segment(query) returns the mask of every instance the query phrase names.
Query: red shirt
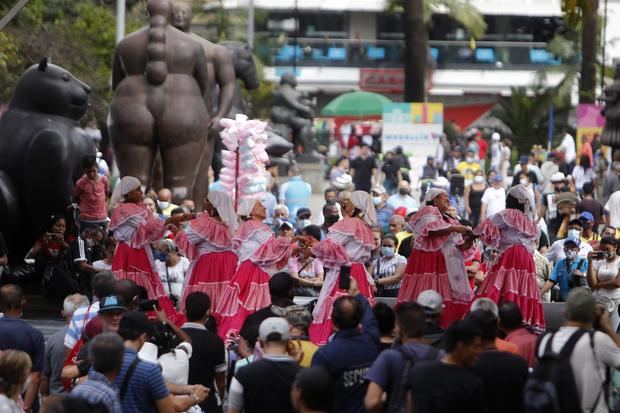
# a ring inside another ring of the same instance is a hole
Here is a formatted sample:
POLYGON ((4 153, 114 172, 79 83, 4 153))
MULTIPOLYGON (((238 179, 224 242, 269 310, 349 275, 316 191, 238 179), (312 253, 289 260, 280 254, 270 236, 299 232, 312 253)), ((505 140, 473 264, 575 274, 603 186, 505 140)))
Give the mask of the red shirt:
POLYGON ((479 151, 479 159, 481 160, 486 159, 487 151, 488 153, 488 144, 484 139, 481 139, 476 141, 477 145, 478 143, 479 151))
POLYGON ((536 346, 537 336, 531 333, 524 328, 520 328, 513 331, 508 334, 505 339, 508 342, 516 345, 519 351, 519 355, 525 358, 528 362, 529 367, 533 367, 535 362, 536 350, 536 346))
POLYGON ((107 194, 109 190, 108 178, 104 176, 98 177, 95 182, 84 175, 76 182, 74 196, 79 200, 80 214, 82 220, 91 221, 104 221, 108 216, 108 211, 106 201, 107 194))

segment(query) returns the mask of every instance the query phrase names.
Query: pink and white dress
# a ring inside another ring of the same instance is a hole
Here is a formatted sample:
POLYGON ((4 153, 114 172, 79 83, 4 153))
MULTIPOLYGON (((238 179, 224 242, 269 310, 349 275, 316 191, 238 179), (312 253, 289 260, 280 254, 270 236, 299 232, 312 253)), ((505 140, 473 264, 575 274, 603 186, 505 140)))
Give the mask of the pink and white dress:
POLYGON ((441 326, 445 328, 453 322, 461 319, 468 311, 473 295, 468 279, 464 262, 475 254, 474 247, 462 252, 459 247, 464 241, 462 235, 458 233, 450 233, 446 235, 438 235, 433 232, 446 229, 459 224, 456 220, 440 212, 436 206, 425 206, 417 212, 412 222, 415 239, 413 249, 409 257, 396 303, 415 301, 421 292, 429 289, 434 290, 442 295, 445 307, 441 317, 441 326))
POLYGON ((363 264, 369 259, 374 248, 373 236, 369 225, 359 218, 345 218, 330 227, 327 238, 316 245, 312 250, 313 255, 322 261, 325 271, 325 279, 316 305, 313 312, 313 322, 308 330, 311 341, 318 345, 324 345, 333 331, 331 316, 333 304, 338 297, 347 295, 347 292, 338 288, 341 265, 351 265, 351 277, 357 281, 359 290, 369 301, 373 306, 374 298, 372 287, 372 280, 363 264))
POLYGON ((249 220, 240 225, 232 241, 232 246, 237 255, 239 264, 234 275, 222 295, 218 305, 214 312, 219 318, 218 332, 221 337, 226 340, 236 336, 247 316, 271 304, 268 283, 272 275, 287 264, 292 251, 290 238, 282 237, 276 237, 270 227, 256 220, 249 220))
POLYGON ((205 292, 211 298, 212 308, 216 308, 237 267, 237 257, 232 250, 232 234, 227 225, 213 218, 207 213, 203 213, 190 222, 187 230, 178 232, 175 239, 180 252, 188 258, 191 262, 180 302, 180 310, 184 309, 186 296, 196 291, 205 292))
POLYGON ((540 332, 544 331, 545 325, 544 313, 540 298, 540 294, 536 277, 536 269, 533 257, 533 241, 538 236, 536 224, 521 211, 514 209, 506 209, 489 217, 475 229, 474 233, 479 236, 484 244, 499 250, 499 254, 489 271, 487 276, 477 291, 476 297, 487 297, 499 304, 502 300, 516 302, 522 312, 524 325, 540 332))
POLYGON ((161 309, 167 313, 170 321, 176 324, 182 321, 182 317, 176 311, 169 297, 165 295, 165 290, 156 270, 150 244, 161 239, 166 231, 164 221, 155 218, 146 207, 141 204, 129 203, 120 203, 114 208, 109 228, 113 232, 118 244, 112 264, 112 270, 115 274, 117 279, 129 279, 145 289, 150 299, 157 299, 161 309))

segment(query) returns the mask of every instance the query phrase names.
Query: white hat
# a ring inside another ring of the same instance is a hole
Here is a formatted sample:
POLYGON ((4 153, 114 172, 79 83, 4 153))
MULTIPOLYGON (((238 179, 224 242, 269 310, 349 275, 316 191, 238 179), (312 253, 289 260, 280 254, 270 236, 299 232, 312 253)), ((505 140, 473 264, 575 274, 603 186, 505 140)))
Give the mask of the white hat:
POLYGON ((550 179, 550 180, 552 183, 557 182, 564 182, 566 178, 563 172, 557 172, 553 174, 552 175, 550 179))
POLYGON ((430 290, 425 290, 420 293, 416 301, 420 306, 424 307, 427 313, 432 314, 440 314, 444 307, 443 298, 437 291, 428 289, 430 290))
POLYGON ((351 175, 347 174, 343 174, 335 179, 333 183, 334 187, 338 189, 345 189, 348 185, 352 184, 352 179, 351 175))
POLYGON ((289 339, 290 335, 289 325, 286 319, 282 317, 269 317, 262 322, 259 327, 259 336, 262 341, 267 341, 269 336, 275 333, 279 334, 280 339, 274 341, 285 341, 289 339))
POLYGON ((448 179, 442 176, 440 176, 433 182, 432 183, 432 187, 439 188, 447 189, 449 187, 449 183, 448 179))
POLYGON ((492 133, 491 137, 493 141, 499 141, 501 138, 500 134, 497 132, 493 132, 495 133, 492 133))

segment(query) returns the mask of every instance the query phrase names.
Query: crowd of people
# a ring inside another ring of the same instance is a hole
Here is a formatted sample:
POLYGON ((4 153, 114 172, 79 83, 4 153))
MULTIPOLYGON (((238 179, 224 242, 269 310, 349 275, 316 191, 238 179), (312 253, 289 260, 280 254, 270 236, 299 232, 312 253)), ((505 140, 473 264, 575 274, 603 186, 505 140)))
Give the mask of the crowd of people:
MULTIPOLYGON (((402 147, 379 155, 365 143, 332 163, 322 209, 313 213, 310 203, 312 189, 297 165, 290 166, 288 179, 281 184, 277 164, 267 168, 268 192, 260 199, 234 199, 214 181, 206 199, 173 204, 172 190, 146 191, 138 179, 125 175, 110 194, 110 179, 93 158, 84 159, 84 175, 76 182, 75 205, 67 214, 54 216, 27 256, 47 293, 62 300, 66 327, 47 338, 21 318, 26 303, 20 286, 6 283, 0 290, 0 412, 63 412, 81 405, 103 412, 396 412, 452 412, 617 411, 614 369, 620 368, 620 255, 620 152, 608 166, 597 143, 584 139, 578 154, 574 138, 566 132, 559 147, 547 154, 535 147, 511 167, 511 142, 494 132, 487 138, 474 129, 451 143, 444 135, 436 153, 418 170, 412 170, 402 147), (548 334, 544 302, 564 302, 565 325, 548 334)), ((0 241, 0 264, 7 265, 6 249, 0 241)))

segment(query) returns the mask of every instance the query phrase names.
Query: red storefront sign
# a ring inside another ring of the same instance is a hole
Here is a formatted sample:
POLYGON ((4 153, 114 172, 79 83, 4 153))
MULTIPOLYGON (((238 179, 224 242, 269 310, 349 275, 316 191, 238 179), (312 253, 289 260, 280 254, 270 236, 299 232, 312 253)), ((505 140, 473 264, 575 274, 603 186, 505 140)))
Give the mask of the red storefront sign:
POLYGON ((404 90, 404 70, 396 68, 375 69, 369 68, 360 68, 360 79, 359 86, 361 90, 383 93, 402 93, 404 90))

